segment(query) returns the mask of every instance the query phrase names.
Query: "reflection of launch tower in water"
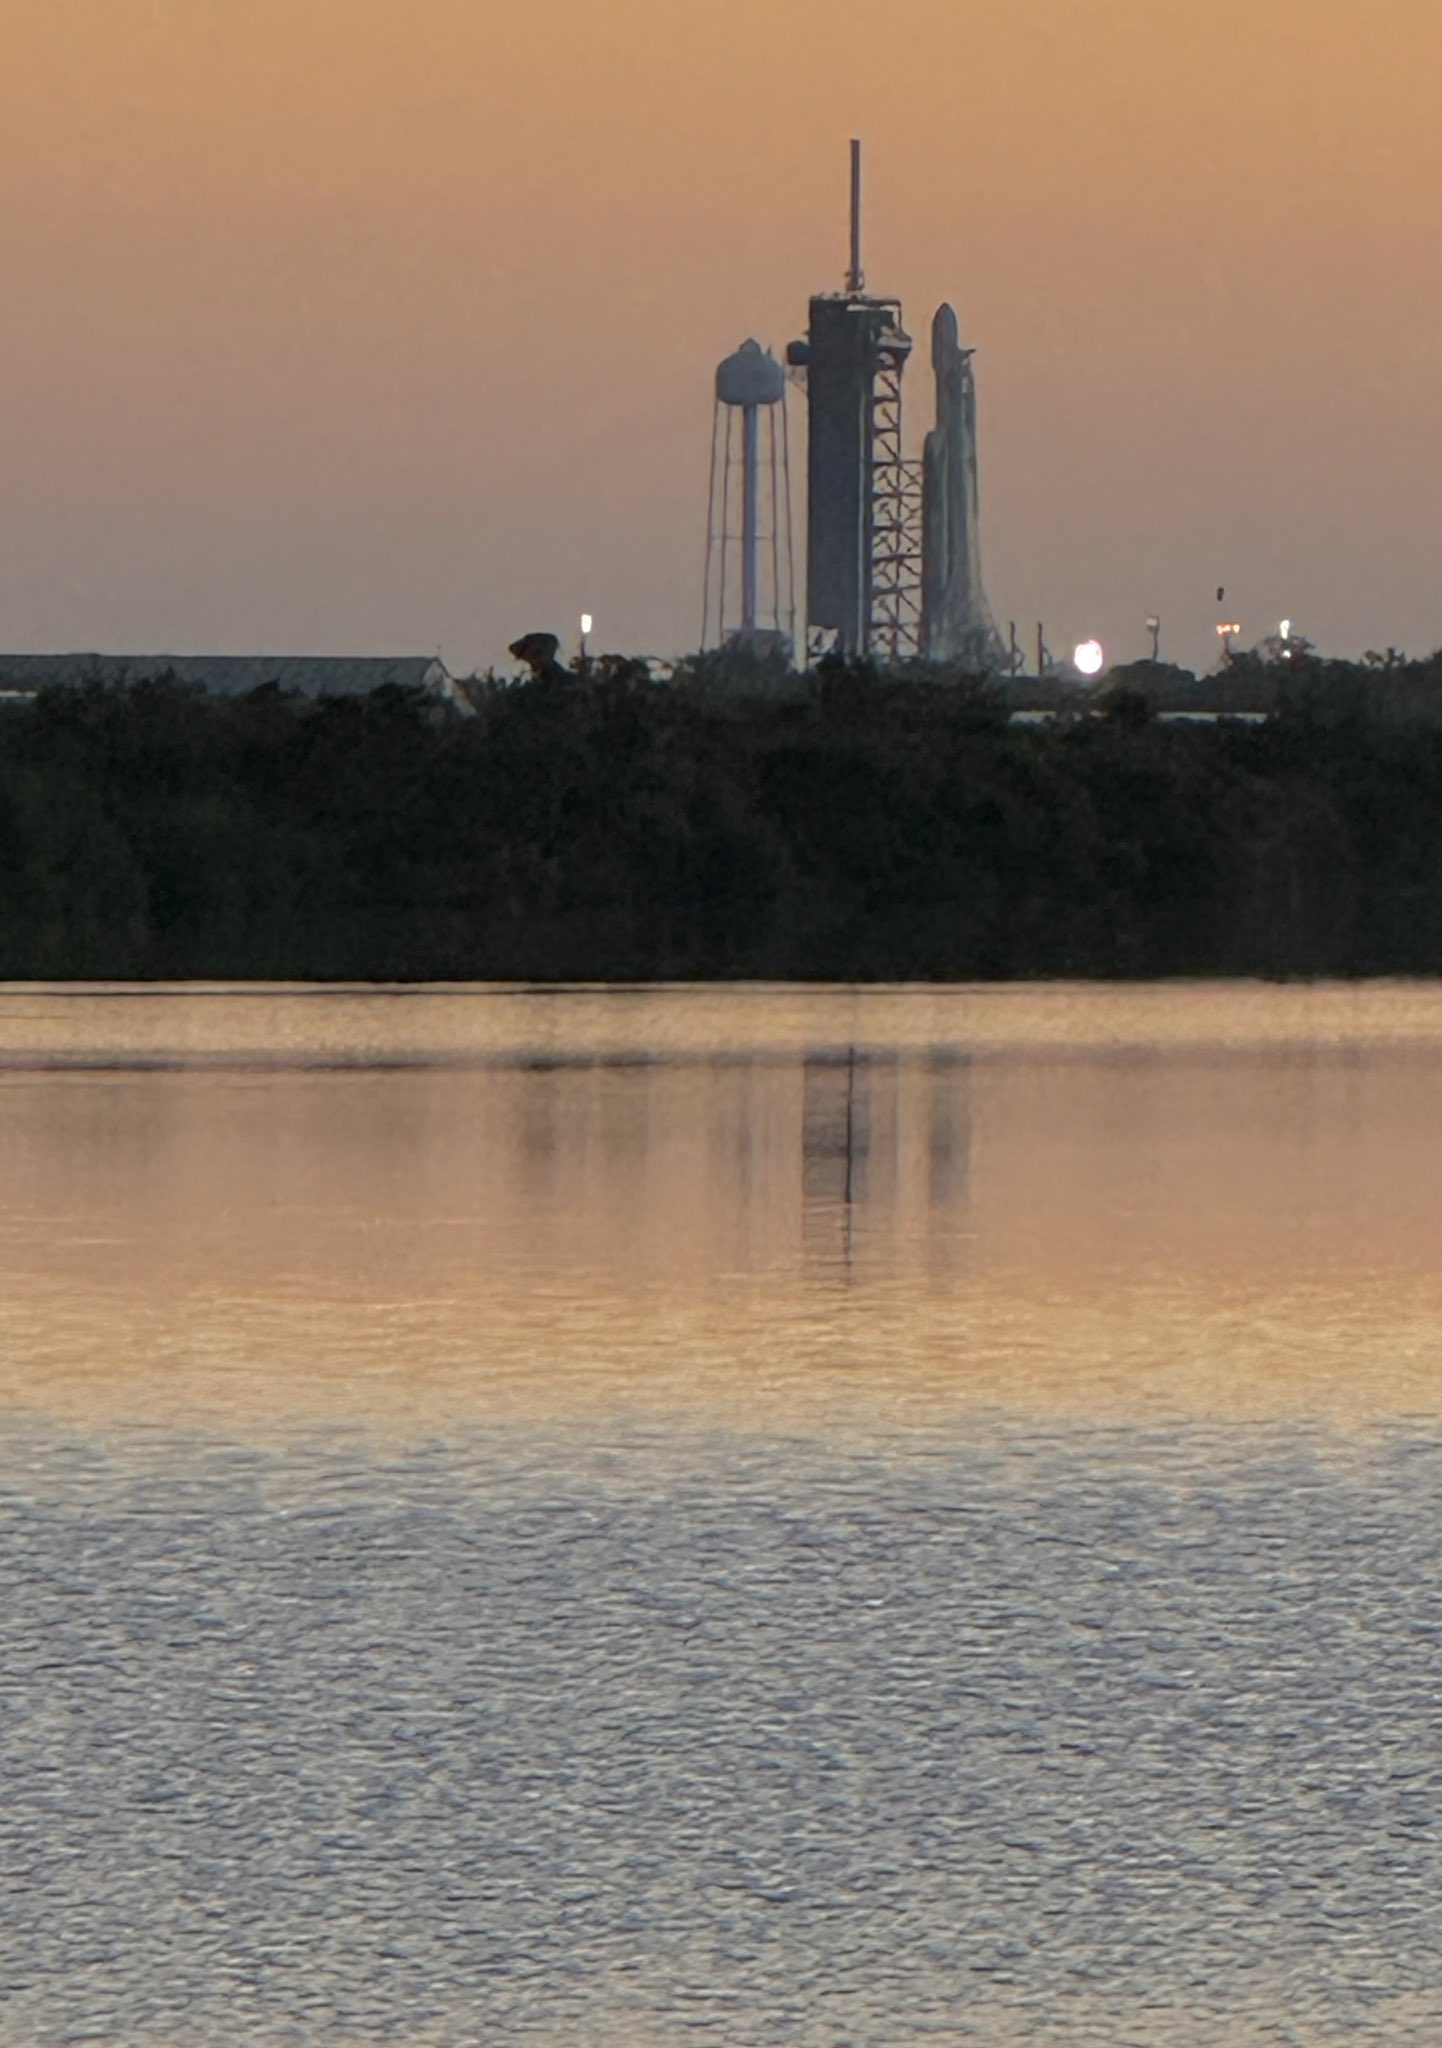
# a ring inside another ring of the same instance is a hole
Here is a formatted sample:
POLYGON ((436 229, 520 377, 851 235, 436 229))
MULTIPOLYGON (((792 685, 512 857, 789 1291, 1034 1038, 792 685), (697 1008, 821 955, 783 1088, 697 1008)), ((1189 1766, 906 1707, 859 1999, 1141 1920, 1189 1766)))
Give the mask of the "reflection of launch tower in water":
POLYGON ((883 1267, 894 1268, 900 1245, 923 1272, 940 1274, 954 1267, 969 1190, 970 1125, 966 1066, 952 1057, 877 1059, 850 1047, 846 1052, 809 1056, 802 1069, 801 1138, 802 1241, 807 1260, 842 1270, 848 1281, 864 1271, 868 1246, 881 1250, 883 1267))
POLYGON ((980 580, 974 381, 968 351, 959 346, 955 314, 943 307, 932 335, 938 414, 923 463, 907 457, 903 432, 902 381, 912 345, 898 300, 866 293, 861 262, 861 144, 852 142, 851 258, 844 291, 811 297, 807 336, 788 349, 788 362, 806 376, 808 421, 807 642, 809 653, 836 651, 897 661, 920 656, 986 670, 1004 659, 980 580))

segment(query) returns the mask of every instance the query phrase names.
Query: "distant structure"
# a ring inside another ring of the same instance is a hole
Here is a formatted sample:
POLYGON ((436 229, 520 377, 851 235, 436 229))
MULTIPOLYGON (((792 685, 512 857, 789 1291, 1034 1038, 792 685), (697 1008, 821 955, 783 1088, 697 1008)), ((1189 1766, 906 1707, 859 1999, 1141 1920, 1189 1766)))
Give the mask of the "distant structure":
POLYGON ((902 377, 913 343, 903 328, 900 301, 866 294, 861 251, 861 144, 851 142, 850 258, 844 291, 811 297, 806 338, 788 348, 787 362, 806 374, 808 427, 807 536, 807 653, 835 651, 900 659, 919 653, 921 593, 921 483, 919 466, 905 458, 902 436, 902 377))
POLYGON ((0 655, 0 695, 12 700, 32 696, 45 688, 99 685, 114 687, 166 677, 210 695, 236 697, 267 686, 307 699, 366 696, 387 685, 417 690, 466 716, 474 710, 462 689, 437 656, 357 657, 184 656, 168 654, 121 656, 93 653, 0 655))
POLYGON ((508 653, 531 669, 533 680, 570 684, 576 680, 576 676, 562 664, 559 658, 561 643, 556 635, 545 631, 533 631, 525 634, 509 645, 508 653))
POLYGON ((981 576, 975 387, 970 350, 961 346, 956 314, 948 303, 938 309, 932 324, 932 359, 936 388, 936 423, 926 436, 923 460, 923 550, 920 653, 927 661, 960 664, 982 673, 1011 665, 987 605, 981 576))
POLYGON ((717 644, 758 653, 791 653, 795 629, 789 449, 783 366, 752 338, 719 364, 716 372, 701 646, 717 644), (732 529, 739 514, 739 532, 732 529))
POLYGON ((787 361, 806 381, 808 432, 806 607, 808 657, 830 651, 897 662, 922 657, 995 667, 1007 660, 992 623, 980 579, 974 378, 949 307, 933 332, 933 359, 937 380, 937 420, 924 462, 907 457, 903 432, 902 382, 912 348, 899 300, 866 292, 861 251, 862 145, 851 142, 850 258, 844 291, 811 297, 806 336, 788 348, 787 361))

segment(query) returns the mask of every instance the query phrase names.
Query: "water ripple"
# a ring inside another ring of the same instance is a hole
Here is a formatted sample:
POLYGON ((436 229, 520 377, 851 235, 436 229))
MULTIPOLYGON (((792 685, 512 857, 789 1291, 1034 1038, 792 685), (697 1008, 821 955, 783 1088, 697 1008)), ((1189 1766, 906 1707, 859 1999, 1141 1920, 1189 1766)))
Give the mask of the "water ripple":
POLYGON ((668 1432, 593 1444, 580 1432, 494 1432, 364 1464, 348 1448, 87 1444, 17 1429, 0 1467, 0 1881, 5 2043, 667 2042, 703 2038, 737 2048, 948 2041, 1435 2044, 1442 1992, 1438 1640, 1442 1640, 1442 1447, 1401 1427, 1360 1439, 1241 1427, 1030 1434, 998 1423, 912 1451, 668 1432))

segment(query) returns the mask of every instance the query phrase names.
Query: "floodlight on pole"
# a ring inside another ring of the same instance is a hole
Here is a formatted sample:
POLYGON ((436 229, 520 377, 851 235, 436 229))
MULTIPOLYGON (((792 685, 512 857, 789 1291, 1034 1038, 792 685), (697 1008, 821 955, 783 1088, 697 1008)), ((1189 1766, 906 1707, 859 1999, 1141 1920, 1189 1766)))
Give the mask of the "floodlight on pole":
POLYGON ((1105 652, 1101 643, 1095 639, 1089 639, 1078 644, 1073 651, 1073 664, 1082 675, 1090 679, 1100 674, 1105 665, 1105 652))

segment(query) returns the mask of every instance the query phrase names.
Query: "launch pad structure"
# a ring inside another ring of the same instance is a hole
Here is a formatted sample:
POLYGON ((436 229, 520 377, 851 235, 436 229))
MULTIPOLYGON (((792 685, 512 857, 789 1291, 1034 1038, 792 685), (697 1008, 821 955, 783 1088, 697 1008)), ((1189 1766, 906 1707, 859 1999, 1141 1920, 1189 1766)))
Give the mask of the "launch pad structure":
POLYGON ((806 336, 787 349, 787 363, 805 379, 808 423, 806 588, 807 656, 829 651, 898 663, 916 659, 968 665, 979 672, 1005 665, 1005 653, 986 602, 980 569, 975 390, 970 351, 961 346, 956 316, 948 305, 939 309, 931 330, 937 418, 920 460, 907 456, 903 427, 903 379, 912 348, 899 300, 867 293, 861 257, 861 144, 851 142, 850 258, 844 290, 810 298, 806 336))

